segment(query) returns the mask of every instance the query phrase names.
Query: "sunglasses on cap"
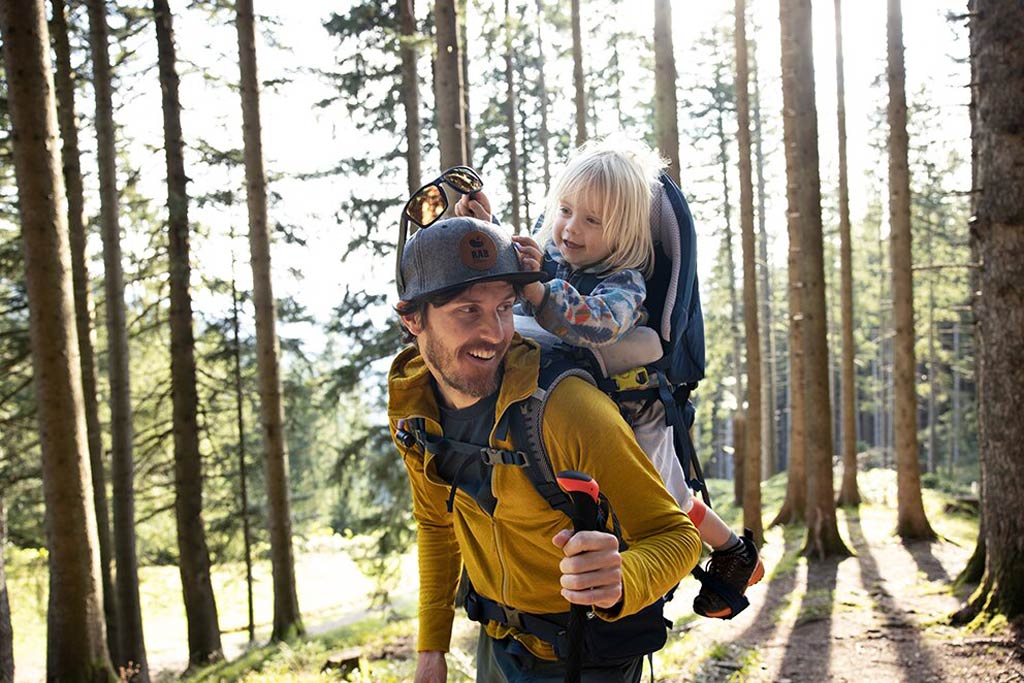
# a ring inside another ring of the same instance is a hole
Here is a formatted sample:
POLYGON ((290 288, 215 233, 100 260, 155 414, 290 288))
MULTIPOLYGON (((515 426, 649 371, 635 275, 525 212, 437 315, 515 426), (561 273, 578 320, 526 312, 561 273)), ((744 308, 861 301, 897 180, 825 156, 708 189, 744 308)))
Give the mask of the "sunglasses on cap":
POLYGON ((449 207, 449 202, 442 185, 447 185, 461 194, 471 195, 483 188, 483 181, 475 170, 467 166, 459 165, 447 169, 435 180, 423 186, 412 195, 403 209, 396 255, 396 282, 400 293, 404 291, 404 283, 401 271, 401 262, 408 231, 408 221, 421 228, 427 228, 441 218, 449 207))
POLYGON ((450 205, 441 184, 446 184, 462 194, 471 194, 482 189, 483 183, 480 177, 472 168, 465 166, 455 166, 445 171, 436 179, 420 188, 407 202, 403 211, 403 215, 421 228, 426 228, 438 220, 450 205))

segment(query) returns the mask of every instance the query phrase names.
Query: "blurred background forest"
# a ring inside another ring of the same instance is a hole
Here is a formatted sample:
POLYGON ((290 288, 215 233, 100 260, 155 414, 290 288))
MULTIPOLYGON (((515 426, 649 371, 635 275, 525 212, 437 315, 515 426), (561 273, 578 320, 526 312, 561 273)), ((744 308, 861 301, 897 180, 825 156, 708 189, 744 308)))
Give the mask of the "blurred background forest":
MULTIPOLYGON (((116 666, 135 661, 142 671, 198 666, 238 652, 249 640, 286 639, 336 623, 370 603, 399 612, 414 593, 398 581, 414 537, 405 475, 386 432, 384 374, 400 343, 394 317, 394 246, 400 209, 409 193, 457 162, 476 167, 505 225, 522 232, 535 222, 551 177, 575 146, 588 138, 624 133, 662 150, 694 211, 707 344, 707 376, 696 393, 695 440, 707 477, 731 481, 720 493, 744 510, 744 524, 804 521, 803 480, 792 477, 781 511, 748 494, 761 480, 785 483, 794 459, 810 470, 792 365, 804 354, 792 332, 801 260, 788 205, 780 3, 748 0, 744 10, 746 96, 738 97, 737 4, 595 1, 495 0, 265 3, 208 1, 54 0, 45 4, 66 203, 58 204, 69 232, 75 319, 69 322, 82 378, 81 426, 85 477, 60 489, 91 502, 81 531, 99 552, 107 646, 116 666), (749 119, 746 153, 736 130, 749 119)), ((836 2, 814 2, 813 43, 800 45, 813 70, 809 110, 817 115, 825 334, 825 467, 836 474, 897 469, 900 380, 894 267, 913 283, 910 376, 914 486, 939 489, 977 510, 980 481, 974 257, 967 227, 972 214, 971 71, 967 11, 963 1, 904 2, 901 27, 912 261, 892 261, 892 51, 886 2, 849 4, 841 18, 843 52, 837 53, 836 2), (844 319, 843 272, 849 273, 850 307, 844 319)), ((19 681, 42 677, 57 532, 47 533, 47 482, 62 466, 48 464, 39 385, 34 380, 30 270, 24 252, 12 129, 14 87, 8 60, 0 89, 0 519, 19 681)), ((28 21, 38 2, 5 0, 5 30, 28 21)), ((928 536, 928 524, 905 527, 901 488, 899 534, 928 536)), ((844 479, 845 503, 856 503, 857 487, 844 479)))

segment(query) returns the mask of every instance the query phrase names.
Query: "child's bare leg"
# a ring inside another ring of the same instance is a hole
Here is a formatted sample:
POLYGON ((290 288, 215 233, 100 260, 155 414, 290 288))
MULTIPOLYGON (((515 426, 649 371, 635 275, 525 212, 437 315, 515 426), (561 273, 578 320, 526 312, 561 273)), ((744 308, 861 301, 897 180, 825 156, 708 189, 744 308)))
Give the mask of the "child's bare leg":
POLYGON ((697 529, 703 541, 716 550, 728 550, 740 545, 739 537, 734 533, 714 511, 709 508, 700 500, 693 498, 690 509, 686 511, 697 529))

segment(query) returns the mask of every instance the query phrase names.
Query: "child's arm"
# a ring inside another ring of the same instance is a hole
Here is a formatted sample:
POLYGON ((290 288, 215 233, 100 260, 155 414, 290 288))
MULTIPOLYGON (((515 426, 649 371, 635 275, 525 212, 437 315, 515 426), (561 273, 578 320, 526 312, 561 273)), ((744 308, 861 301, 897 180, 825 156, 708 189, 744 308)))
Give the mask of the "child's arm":
POLYGON ((454 208, 455 215, 461 217, 471 217, 490 222, 492 221, 491 206, 487 197, 482 191, 478 191, 468 194, 462 195, 454 208))
POLYGON ((587 297, 581 294, 565 280, 553 279, 541 286, 546 296, 542 296, 542 304, 534 307, 534 317, 542 327, 574 346, 599 347, 616 342, 627 332, 641 322, 646 291, 644 279, 637 270, 625 270, 607 277, 587 297))
MULTIPOLYGON (((537 242, 528 236, 513 236, 512 239, 516 246, 521 271, 540 271, 543 260, 543 254, 537 242)), ((523 288, 523 296, 535 310, 542 306, 546 292, 544 285, 538 282, 528 283, 523 288)))

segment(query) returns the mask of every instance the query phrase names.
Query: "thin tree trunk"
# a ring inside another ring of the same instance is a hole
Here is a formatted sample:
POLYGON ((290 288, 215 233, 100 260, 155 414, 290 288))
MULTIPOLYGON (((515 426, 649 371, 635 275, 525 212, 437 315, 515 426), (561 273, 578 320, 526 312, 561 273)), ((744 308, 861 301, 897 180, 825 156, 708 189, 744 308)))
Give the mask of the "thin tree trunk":
POLYGON ((421 160, 419 80, 417 67, 418 53, 415 41, 416 37, 415 0, 398 0, 401 31, 402 84, 401 93, 405 116, 405 128, 407 147, 406 155, 407 167, 407 188, 410 196, 419 189, 421 181, 421 160))
MULTIPOLYGON (((250 526, 247 469, 247 452, 245 436, 244 399, 241 364, 240 319, 240 298, 236 288, 234 251, 232 248, 232 335, 233 374, 235 395, 236 420, 238 433, 239 502, 243 531, 244 560, 246 571, 247 603, 247 626, 249 642, 255 642, 254 600, 252 562, 252 539, 250 526)), ((231 239, 233 244, 235 235, 232 229, 231 239)))
POLYGON ((172 17, 166 0, 154 0, 154 8, 161 89, 168 193, 168 213, 171 364, 175 470, 175 505, 180 571, 188 629, 189 667, 199 666, 222 658, 219 623, 210 574, 210 562, 202 515, 202 472, 197 419, 198 403, 190 286, 190 259, 187 181, 184 166, 179 93, 172 17))
POLYGON ((43 0, 6 0, 0 4, 0 35, 3 45, 13 158, 18 188, 18 207, 29 311, 29 327, 41 454, 49 571, 49 589, 47 619, 47 679, 66 681, 112 681, 114 676, 107 652, 102 606, 95 511, 93 505, 72 289, 65 192, 60 173, 53 77, 51 72, 49 39, 43 0))
POLYGON ((769 257, 766 212, 766 197, 760 91, 755 53, 756 42, 752 41, 750 58, 753 87, 752 115, 754 126, 754 138, 758 231, 758 243, 760 263, 760 280, 759 295, 762 327, 761 344, 763 361, 761 365, 763 414, 762 425, 762 478, 766 479, 779 470, 777 387, 777 347, 775 336, 773 309, 773 292, 769 257))
POLYGON ((459 29, 460 42, 459 46, 461 83, 463 114, 463 130, 465 150, 465 164, 472 167, 473 161, 474 141, 472 133, 472 124, 470 104, 471 100, 470 91, 468 45, 469 41, 467 31, 466 12, 467 0, 459 0, 456 6, 458 14, 457 18, 459 29))
MULTIPOLYGON (((524 126, 520 126, 519 137, 522 145, 519 164, 521 177, 523 217, 523 231, 529 235, 533 225, 530 209, 531 204, 530 195, 530 184, 528 171, 531 167, 532 160, 528 143, 529 135, 524 126)), ((525 123, 527 119, 523 97, 517 97, 518 120, 525 123)), ((526 77, 524 71, 519 71, 520 83, 525 83, 526 77)))
POLYGON ((509 155, 509 166, 507 174, 507 184, 511 199, 511 218, 513 232, 518 235, 522 231, 519 184, 519 166, 516 113, 516 95, 513 62, 512 29, 512 20, 510 4, 510 0, 505 0, 504 35, 505 55, 504 53, 506 90, 505 114, 507 133, 507 147, 509 155))
POLYGON ((842 451, 843 473, 838 500, 838 505, 853 506, 860 505, 860 496, 857 484, 856 397, 854 357, 853 315, 852 251, 847 166, 845 103, 841 0, 835 0, 836 77, 837 81, 837 115, 839 146, 839 216, 841 279, 840 287, 842 338, 841 374, 842 436, 842 451))
POLYGON ((761 390, 761 349, 758 312, 754 219, 749 102, 749 80, 746 31, 746 0, 735 0, 735 15, 736 82, 739 160, 741 233, 742 239, 744 316, 749 390, 746 417, 745 482, 743 508, 744 527, 751 529, 758 544, 763 543, 763 531, 760 484, 761 480, 762 395, 761 390))
POLYGON ((15 665, 13 651, 13 631, 11 617, 11 612, 7 589, 4 556, 2 550, 6 545, 5 503, 2 492, 0 492, 0 683, 14 683, 15 665))
POLYGON ((443 169, 466 163, 465 118, 463 103, 463 88, 458 35, 457 15, 454 0, 435 0, 434 11, 436 38, 436 53, 434 67, 435 106, 437 113, 440 162, 443 169))
POLYGON ((97 520, 104 613, 107 626, 107 644, 112 661, 120 661, 117 603, 113 577, 112 548, 102 434, 99 418, 92 332, 91 299, 86 254, 87 242, 84 218, 84 200, 74 93, 74 78, 71 66, 66 9, 63 0, 52 0, 53 37, 56 60, 55 81, 59 124, 62 141, 63 176, 68 197, 68 218, 76 328, 78 339, 94 505, 97 520))
POLYGON ((802 288, 801 305, 804 363, 803 391, 805 426, 804 440, 807 481, 807 535, 804 551, 807 556, 821 558, 849 553, 838 533, 832 475, 831 409, 829 399, 827 331, 819 171, 817 119, 815 102, 810 0, 780 0, 784 135, 786 147, 788 217, 792 232, 799 233, 802 288))
POLYGON ((920 486, 920 470, 917 434, 916 364, 914 346, 915 334, 914 325, 909 171, 905 78, 900 0, 888 0, 888 71, 889 93, 888 117, 890 130, 889 145, 889 159, 891 254, 893 291, 895 424, 898 501, 897 534, 904 539, 932 539, 936 536, 925 515, 920 486))
POLYGON ((551 180, 550 167, 550 136, 548 122, 549 98, 545 75, 546 65, 544 50, 544 41, 542 35, 542 29, 544 22, 544 5, 543 0, 536 0, 537 10, 538 79, 539 103, 541 122, 540 128, 538 132, 540 145, 542 149, 544 194, 546 195, 549 189, 551 180))
POLYGON ((578 148, 588 139, 587 128, 587 103, 583 64, 580 7, 580 0, 572 0, 571 7, 573 69, 573 77, 575 97, 576 117, 576 132, 575 143, 578 148))
POLYGON ((679 135, 678 131, 677 76, 674 54, 671 17, 671 6, 669 0, 655 0, 654 40, 655 62, 655 123, 657 147, 661 155, 669 161, 668 173, 678 186, 680 180, 679 135))
POLYGON ((1024 381, 1024 346, 1020 342, 1020 330, 1024 328, 1024 160, 1020 123, 1024 118, 1024 6, 1018 3, 971 0, 970 44, 972 59, 972 142, 975 171, 971 233, 980 266, 978 273, 980 295, 974 300, 978 325, 979 447, 982 518, 985 535, 985 571, 980 589, 971 598, 973 608, 1015 619, 1024 613, 1024 585, 1020 580, 1020 567, 1024 565, 1024 460, 1020 455, 1024 436, 1022 385, 1024 381))
POLYGON ((958 367, 960 359, 960 330, 959 319, 953 323, 953 357, 951 365, 952 383, 952 424, 951 428, 949 466, 949 477, 953 478, 959 457, 960 431, 960 410, 961 377, 958 367))
POLYGON ((118 617, 118 658, 113 663, 118 667, 138 668, 139 681, 148 681, 148 671, 141 617, 135 537, 133 432, 130 381, 130 352, 128 340, 119 221, 119 198, 116 175, 116 150, 112 109, 112 91, 105 3, 101 0, 88 0, 96 109, 97 156, 99 169, 107 334, 108 342, 112 454, 113 531, 118 617))
MULTIPOLYGON (((931 473, 937 472, 938 462, 937 413, 938 376, 937 369, 938 361, 936 349, 935 308, 935 285, 933 276, 928 276, 928 372, 929 394, 927 407, 928 423, 928 444, 927 471, 931 473)), ((932 238, 930 229, 926 238, 927 259, 929 263, 933 263, 932 238)))
POLYGON ((297 597, 291 531, 287 448, 284 439, 284 421, 279 362, 279 344, 276 332, 276 314, 271 273, 270 235, 267 221, 266 188, 263 164, 256 55, 255 51, 252 0, 238 0, 237 5, 246 182, 249 218, 249 235, 253 280, 262 428, 266 458, 266 470, 274 596, 273 641, 288 640, 304 633, 297 597))

